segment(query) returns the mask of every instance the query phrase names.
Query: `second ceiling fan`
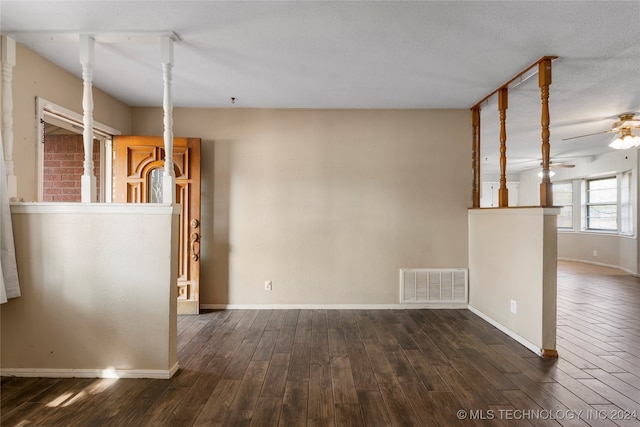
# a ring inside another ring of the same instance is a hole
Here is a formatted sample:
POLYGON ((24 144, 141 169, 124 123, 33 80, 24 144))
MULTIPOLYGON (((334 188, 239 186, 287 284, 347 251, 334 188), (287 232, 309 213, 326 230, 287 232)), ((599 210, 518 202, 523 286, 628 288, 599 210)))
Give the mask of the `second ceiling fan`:
POLYGON ((640 119, 634 118, 634 113, 625 113, 618 116, 619 120, 612 125, 611 129, 599 132, 561 139, 564 141, 601 134, 612 133, 616 133, 619 135, 609 146, 615 149, 625 149, 640 146, 640 137, 633 134, 632 130, 636 129, 640 129, 640 119))

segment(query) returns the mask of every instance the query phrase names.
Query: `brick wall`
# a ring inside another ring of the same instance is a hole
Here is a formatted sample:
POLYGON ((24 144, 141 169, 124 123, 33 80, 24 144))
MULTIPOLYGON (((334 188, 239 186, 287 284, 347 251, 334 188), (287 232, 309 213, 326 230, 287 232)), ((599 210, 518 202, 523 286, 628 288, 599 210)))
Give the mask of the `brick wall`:
MULTIPOLYGON (((44 157, 43 192, 43 202, 81 202, 81 178, 84 169, 83 165, 84 159, 83 139, 82 135, 49 135, 45 136, 44 157)), ((93 149, 94 173, 96 177, 97 190, 100 188, 100 150, 99 141, 94 140, 93 149)), ((97 199, 99 202, 99 191, 96 191, 97 199)))

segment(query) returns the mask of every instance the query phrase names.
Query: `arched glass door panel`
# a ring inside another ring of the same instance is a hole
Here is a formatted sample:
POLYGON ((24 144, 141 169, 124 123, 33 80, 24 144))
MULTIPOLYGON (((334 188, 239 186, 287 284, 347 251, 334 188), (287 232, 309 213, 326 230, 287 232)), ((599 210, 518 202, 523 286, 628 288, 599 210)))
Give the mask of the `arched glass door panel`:
POLYGON ((164 168, 154 168, 149 172, 148 177, 148 199, 149 203, 163 203, 163 180, 164 168))

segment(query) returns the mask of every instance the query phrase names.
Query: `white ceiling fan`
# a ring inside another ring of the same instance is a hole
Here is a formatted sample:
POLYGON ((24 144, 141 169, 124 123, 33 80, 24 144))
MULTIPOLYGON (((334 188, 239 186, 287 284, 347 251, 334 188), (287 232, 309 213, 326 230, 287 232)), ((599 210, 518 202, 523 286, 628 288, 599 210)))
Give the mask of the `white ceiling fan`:
MULTIPOLYGON (((551 177, 555 175, 555 172, 551 169, 558 168, 574 168, 576 164, 562 163, 550 161, 549 166, 550 170, 549 172, 549 176, 551 177)), ((541 170, 538 174, 539 178, 543 176, 543 172, 541 170)), ((541 160, 540 165, 541 168, 543 164, 541 160)))
MULTIPOLYGON (((557 168, 574 168, 575 166, 574 164, 564 163, 562 163, 550 161, 549 165, 550 169, 557 168)), ((541 161, 540 166, 542 166, 542 162, 541 161)))
POLYGON ((633 130, 640 129, 640 118, 635 118, 633 113, 625 113, 618 116, 619 120, 613 124, 611 129, 599 132, 566 138, 561 140, 564 141, 596 135, 610 133, 615 133, 619 135, 609 146, 615 149, 625 149, 640 146, 640 136, 634 135, 633 130))

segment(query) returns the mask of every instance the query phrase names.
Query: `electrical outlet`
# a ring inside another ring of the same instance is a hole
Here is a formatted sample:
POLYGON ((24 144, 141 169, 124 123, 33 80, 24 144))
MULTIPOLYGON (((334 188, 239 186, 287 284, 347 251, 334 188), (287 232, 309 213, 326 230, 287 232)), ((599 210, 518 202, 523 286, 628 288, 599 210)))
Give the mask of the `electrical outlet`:
POLYGON ((265 291, 272 291, 272 281, 265 281, 264 283, 265 287, 265 291))
POLYGON ((516 314, 517 314, 517 302, 515 300, 511 300, 511 313, 516 314))
POLYGON ((593 250, 593 256, 596 257, 598 256, 597 250, 593 250))

